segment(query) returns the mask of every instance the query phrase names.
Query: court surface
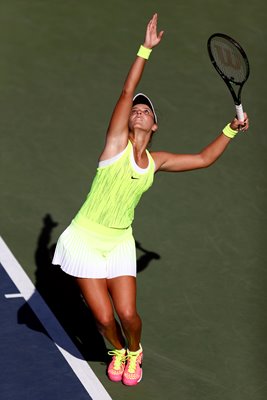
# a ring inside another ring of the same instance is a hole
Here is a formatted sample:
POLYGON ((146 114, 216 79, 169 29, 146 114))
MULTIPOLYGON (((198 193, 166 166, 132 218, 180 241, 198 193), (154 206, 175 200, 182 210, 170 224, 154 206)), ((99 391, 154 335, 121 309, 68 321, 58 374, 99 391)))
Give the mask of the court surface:
POLYGON ((87 0, 2 0, 0 6, 0 112, 1 116, 0 177, 0 229, 1 243, 0 262, 1 354, 0 393, 3 400, 59 398, 133 400, 265 400, 267 396, 267 322, 266 191, 266 94, 265 73, 267 68, 266 31, 267 6, 264 0, 238 2, 210 0, 125 2, 121 0, 96 2, 87 0), (207 170, 178 174, 158 174, 150 191, 144 195, 136 211, 134 226, 138 260, 138 308, 143 320, 144 379, 136 388, 110 383, 106 377, 107 345, 98 333, 89 311, 72 281, 51 265, 51 257, 57 238, 69 223, 88 193, 113 107, 118 97, 125 76, 143 38, 146 22, 156 10, 159 14, 159 26, 166 31, 161 45, 153 51, 138 89, 152 97, 159 120, 159 128, 152 148, 180 153, 197 152, 213 139, 233 116, 234 110, 230 95, 209 61, 206 48, 207 37, 216 32, 226 33, 242 43, 250 59, 251 74, 243 92, 243 104, 251 119, 251 127, 247 135, 238 135, 218 162, 207 170))
POLYGON ((65 398, 70 400, 74 395, 78 399, 90 399, 95 398, 101 400, 110 398, 91 370, 88 364, 77 350, 27 277, 2 240, 0 244, 3 265, 0 263, 1 315, 2 326, 0 338, 2 360, 1 385, 1 398, 6 399, 46 399, 50 398, 57 399, 65 398))

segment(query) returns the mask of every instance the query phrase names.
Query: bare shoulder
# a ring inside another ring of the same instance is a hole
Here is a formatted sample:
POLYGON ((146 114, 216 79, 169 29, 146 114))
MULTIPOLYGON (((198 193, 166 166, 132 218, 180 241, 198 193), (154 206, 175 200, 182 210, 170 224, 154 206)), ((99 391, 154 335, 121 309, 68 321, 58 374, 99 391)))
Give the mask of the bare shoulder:
POLYGON ((155 169, 156 171, 160 169, 161 167, 166 161, 170 155, 171 153, 164 151, 151 151, 150 153, 155 163, 155 169))
POLYGON ((128 141, 128 137, 123 140, 123 138, 120 138, 122 139, 118 141, 116 140, 110 140, 107 136, 106 141, 106 142, 103 150, 99 158, 99 161, 107 160, 115 156, 120 153, 127 147, 128 141))

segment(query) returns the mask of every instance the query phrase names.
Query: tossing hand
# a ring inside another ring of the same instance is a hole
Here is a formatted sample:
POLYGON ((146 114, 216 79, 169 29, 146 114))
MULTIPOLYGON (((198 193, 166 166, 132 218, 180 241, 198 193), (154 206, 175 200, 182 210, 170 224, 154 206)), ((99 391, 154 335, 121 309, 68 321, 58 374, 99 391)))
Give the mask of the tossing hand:
POLYGON ((151 49, 160 43, 161 40, 163 35, 164 31, 159 31, 161 32, 157 33, 157 27, 158 15, 155 13, 152 18, 149 22, 147 26, 144 44, 144 47, 151 49))

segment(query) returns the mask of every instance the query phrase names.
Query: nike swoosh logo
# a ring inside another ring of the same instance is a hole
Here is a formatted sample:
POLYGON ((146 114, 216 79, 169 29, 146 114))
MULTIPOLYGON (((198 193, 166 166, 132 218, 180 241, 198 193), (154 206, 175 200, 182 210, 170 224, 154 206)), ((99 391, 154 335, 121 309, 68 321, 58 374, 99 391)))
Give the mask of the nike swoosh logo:
POLYGON ((139 179, 139 178, 132 176, 131 175, 131 179, 139 179))

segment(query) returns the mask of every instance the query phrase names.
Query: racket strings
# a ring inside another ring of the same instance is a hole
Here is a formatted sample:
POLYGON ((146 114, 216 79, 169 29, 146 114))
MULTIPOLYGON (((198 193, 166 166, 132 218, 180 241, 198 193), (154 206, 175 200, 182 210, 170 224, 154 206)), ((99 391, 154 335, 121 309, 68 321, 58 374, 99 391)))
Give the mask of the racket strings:
POLYGON ((241 53, 238 48, 229 41, 221 37, 214 37, 211 43, 210 48, 214 59, 218 67, 221 71, 228 79, 234 83, 239 84, 246 80, 248 71, 246 63, 241 53))

